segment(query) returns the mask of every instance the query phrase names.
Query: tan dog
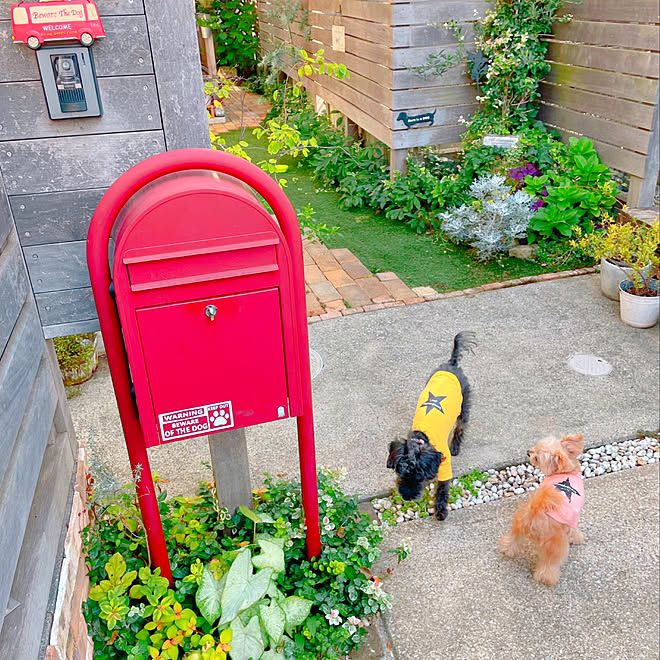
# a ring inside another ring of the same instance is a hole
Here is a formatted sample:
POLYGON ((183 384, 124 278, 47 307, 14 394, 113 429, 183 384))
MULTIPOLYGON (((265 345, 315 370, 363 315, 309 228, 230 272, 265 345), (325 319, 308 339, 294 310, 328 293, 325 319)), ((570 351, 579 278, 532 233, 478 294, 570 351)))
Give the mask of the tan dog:
POLYGON ((578 434, 559 438, 551 437, 543 440, 527 452, 532 465, 541 470, 545 476, 541 485, 515 513, 509 533, 501 538, 498 546, 505 556, 514 557, 520 553, 522 540, 529 539, 534 545, 539 556, 533 571, 533 577, 537 582, 548 585, 554 585, 559 581, 561 566, 568 554, 569 544, 582 544, 584 540, 583 534, 576 528, 584 498, 584 490, 582 482, 580 465, 577 459, 583 449, 583 436, 578 434))

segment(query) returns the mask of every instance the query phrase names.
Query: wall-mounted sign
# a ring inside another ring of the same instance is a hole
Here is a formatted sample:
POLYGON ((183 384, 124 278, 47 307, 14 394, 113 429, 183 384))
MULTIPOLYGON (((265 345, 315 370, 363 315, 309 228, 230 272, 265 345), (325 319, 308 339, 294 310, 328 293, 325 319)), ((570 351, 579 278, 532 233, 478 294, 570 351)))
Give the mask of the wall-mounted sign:
POLYGON ((332 25, 332 47, 334 51, 341 52, 345 52, 345 27, 338 25, 332 25))
POLYGON ((516 135, 485 135, 483 138, 483 145, 486 146, 498 147, 507 149, 515 147, 518 144, 520 137, 516 135))
POLYGON ((432 112, 411 116, 410 116, 405 112, 400 112, 396 120, 403 122, 408 129, 422 124, 426 123, 431 127, 434 123, 435 116, 437 109, 432 112))
POLYGON ((40 48, 43 43, 52 41, 77 40, 84 46, 88 47, 92 45, 95 39, 105 37, 105 32, 101 22, 96 4, 90 0, 68 1, 64 0, 45 2, 22 2, 11 6, 12 38, 15 43, 25 43, 34 50, 40 48))

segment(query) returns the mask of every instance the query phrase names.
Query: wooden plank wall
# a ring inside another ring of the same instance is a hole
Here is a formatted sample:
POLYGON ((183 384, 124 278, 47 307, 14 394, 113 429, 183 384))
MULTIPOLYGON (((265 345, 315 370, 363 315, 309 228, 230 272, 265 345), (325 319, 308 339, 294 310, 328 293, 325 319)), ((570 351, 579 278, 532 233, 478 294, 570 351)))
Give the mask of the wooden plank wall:
POLYGON ((0 176, 0 429, 0 555, 3 561, 0 576, 0 658, 17 658, 32 660, 39 657, 43 639, 49 633, 44 627, 52 581, 58 562, 60 534, 69 509, 68 501, 77 445, 63 387, 52 344, 44 340, 33 294, 30 289, 27 271, 3 183, 0 176))
POLYGON ((0 170, 5 182, 45 336, 49 338, 98 329, 85 260, 85 241, 91 215, 103 192, 123 172, 141 160, 170 148, 209 146, 192 0, 99 0, 98 4, 107 35, 92 47, 104 113, 102 117, 52 121, 48 116, 34 53, 23 45, 12 43, 9 9, 14 0, 0 0, 0 107, 8 109, 0 122, 0 170))
MULTIPOLYGON (((631 187, 628 202, 629 206, 637 206, 650 147, 657 146, 658 134, 652 135, 654 106, 658 103, 658 79, 660 71, 660 30, 659 5, 657 0, 583 0, 581 4, 568 4, 565 11, 574 17, 570 23, 556 25, 549 47, 548 58, 552 63, 552 70, 541 88, 543 101, 540 116, 547 124, 557 128, 566 139, 571 135, 586 135, 594 141, 600 155, 608 165, 631 175, 631 187)), ((657 159, 647 174, 651 194, 645 205, 650 205, 658 176, 657 159)))
MULTIPOLYGON (((324 48, 327 60, 345 64, 350 72, 350 79, 344 82, 322 77, 306 83, 309 89, 376 138, 394 149, 402 149, 431 144, 450 144, 458 141, 464 129, 458 118, 470 116, 475 106, 475 89, 463 67, 453 69, 442 76, 425 80, 409 69, 424 64, 430 54, 443 50, 450 54, 456 47, 456 38, 452 31, 442 28, 443 23, 452 20, 463 22, 473 20, 475 11, 483 15, 489 6, 486 2, 469 0, 381 0, 306 0, 305 6, 308 10, 308 22, 311 29, 310 41, 306 41, 297 26, 291 26, 295 45, 313 51, 324 48), (436 111, 434 127, 420 126, 409 130, 397 117, 402 110, 411 115, 436 111), (345 52, 334 51, 332 47, 332 25, 344 26, 345 32, 345 52)), ((276 8, 287 0, 258 0, 261 47, 272 48, 283 41, 289 41, 289 29, 276 17, 276 8)), ((464 30, 468 43, 472 33, 469 23, 464 30)))

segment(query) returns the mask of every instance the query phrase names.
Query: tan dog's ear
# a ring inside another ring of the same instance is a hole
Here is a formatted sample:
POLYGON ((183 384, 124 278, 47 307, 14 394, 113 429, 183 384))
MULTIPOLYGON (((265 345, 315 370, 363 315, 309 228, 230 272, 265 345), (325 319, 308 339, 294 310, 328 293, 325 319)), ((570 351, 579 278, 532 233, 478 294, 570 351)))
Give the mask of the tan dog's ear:
POLYGON ((568 454, 574 458, 577 458, 583 451, 583 434, 573 434, 575 435, 563 436, 560 441, 562 447, 568 454))

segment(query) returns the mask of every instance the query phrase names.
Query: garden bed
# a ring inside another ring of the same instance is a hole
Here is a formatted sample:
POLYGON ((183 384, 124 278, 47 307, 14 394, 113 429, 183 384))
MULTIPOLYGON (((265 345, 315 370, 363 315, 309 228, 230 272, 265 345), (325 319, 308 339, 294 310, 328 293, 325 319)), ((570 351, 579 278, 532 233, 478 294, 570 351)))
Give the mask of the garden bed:
MULTIPOLYGON (((374 617, 390 607, 390 599, 371 569, 379 555, 386 528, 358 511, 357 497, 344 496, 335 473, 321 470, 318 476, 322 550, 320 557, 308 561, 305 554, 304 527, 300 485, 283 479, 266 478, 266 488, 255 493, 255 511, 243 507, 232 517, 218 503, 212 483, 202 483, 198 497, 168 499, 162 491, 159 500, 174 582, 172 586, 151 565, 134 489, 130 486, 116 493, 93 493, 89 505, 93 524, 83 533, 92 588, 84 608, 97 659, 212 660, 242 660, 314 660, 319 657, 340 659, 363 643, 374 617)), ((393 551, 400 562, 408 553, 404 546, 393 551)))
MULTIPOLYGON (((372 208, 350 209, 343 205, 339 193, 325 188, 316 180, 308 167, 286 158, 282 160, 291 167, 284 177, 289 181, 285 191, 298 213, 307 205, 311 204, 319 222, 338 227, 338 232, 322 239, 330 249, 344 247, 352 251, 371 272, 395 272, 409 287, 430 286, 440 292, 459 290, 558 270, 557 264, 536 262, 507 257, 489 262, 477 261, 468 248, 453 243, 437 235, 417 234, 404 224, 387 218, 381 213, 372 208)), ((230 132, 224 135, 228 145, 236 144, 241 140, 247 143, 246 152, 255 160, 263 159, 267 144, 254 136, 250 130, 230 132)), ((563 266, 567 269, 575 267, 575 262, 563 266)))

